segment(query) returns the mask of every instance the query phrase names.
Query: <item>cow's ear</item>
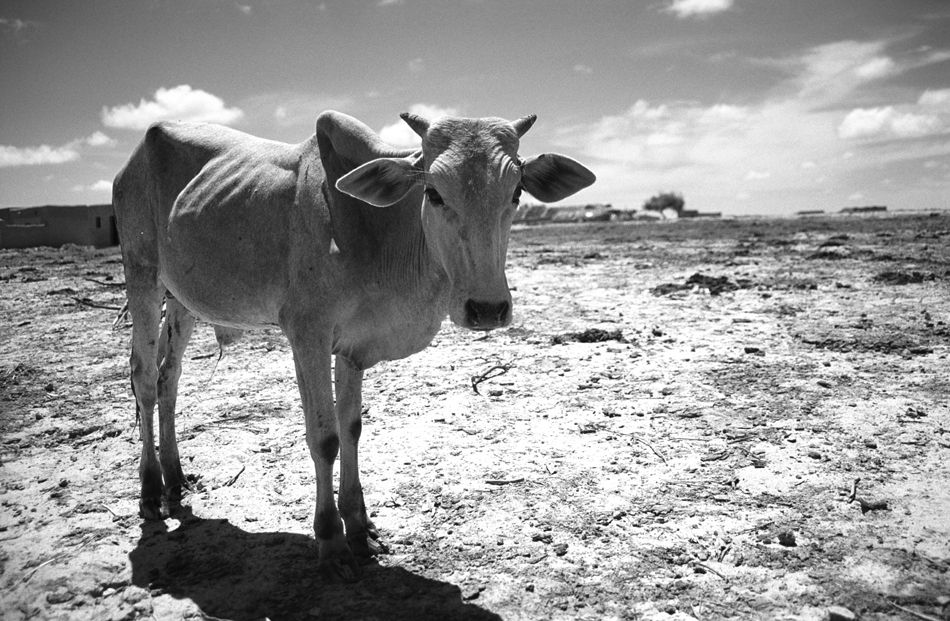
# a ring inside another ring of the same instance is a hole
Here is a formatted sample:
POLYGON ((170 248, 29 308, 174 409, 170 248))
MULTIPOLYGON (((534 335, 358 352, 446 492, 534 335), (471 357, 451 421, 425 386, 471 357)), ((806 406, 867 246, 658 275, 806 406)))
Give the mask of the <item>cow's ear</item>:
POLYGON ((339 179, 336 184, 338 190, 376 207, 387 207, 396 203, 406 195, 416 183, 416 179, 420 177, 420 173, 408 159, 400 158, 379 158, 361 165, 339 179))
POLYGON ((543 202, 555 202, 563 199, 593 184, 596 179, 595 174, 578 162, 566 156, 548 153, 529 158, 522 164, 523 174, 523 186, 531 195, 543 202))

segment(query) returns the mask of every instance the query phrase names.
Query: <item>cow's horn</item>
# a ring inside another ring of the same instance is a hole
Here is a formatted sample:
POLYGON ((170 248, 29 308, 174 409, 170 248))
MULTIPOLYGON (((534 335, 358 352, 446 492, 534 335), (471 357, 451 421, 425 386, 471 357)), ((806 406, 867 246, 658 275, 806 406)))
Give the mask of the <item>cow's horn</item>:
POLYGON ((532 114, 521 118, 512 124, 519 138, 523 137, 526 132, 530 129, 538 117, 532 114))
POLYGON ((417 115, 407 112, 405 112, 399 115, 410 127, 413 131, 424 139, 429 128, 429 122, 425 119, 417 115))

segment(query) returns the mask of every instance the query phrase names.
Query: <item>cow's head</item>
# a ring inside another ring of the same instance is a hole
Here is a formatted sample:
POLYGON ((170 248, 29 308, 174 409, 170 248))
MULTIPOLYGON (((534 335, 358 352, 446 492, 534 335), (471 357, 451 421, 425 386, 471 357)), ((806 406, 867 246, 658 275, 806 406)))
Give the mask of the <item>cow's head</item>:
POLYGON ((511 297, 505 274, 506 255, 511 223, 523 189, 544 202, 559 201, 592 184, 596 176, 581 164, 563 155, 545 154, 526 159, 518 156, 519 140, 537 119, 532 115, 511 123, 497 118, 475 119, 444 117, 432 122, 405 112, 401 117, 422 139, 422 157, 376 159, 357 168, 338 180, 338 189, 372 205, 383 207, 396 203, 416 185, 423 185, 422 224, 428 249, 447 274, 452 286, 452 297, 449 313, 454 324, 473 329, 487 330, 508 325, 511 320, 511 297))

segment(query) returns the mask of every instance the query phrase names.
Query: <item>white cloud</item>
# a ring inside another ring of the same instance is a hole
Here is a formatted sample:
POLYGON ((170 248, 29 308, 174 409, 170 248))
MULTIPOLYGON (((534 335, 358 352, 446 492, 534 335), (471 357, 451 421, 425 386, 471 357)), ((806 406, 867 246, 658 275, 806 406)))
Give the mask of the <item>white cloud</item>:
POLYGON ((201 121, 230 125, 244 118, 244 111, 235 107, 227 108, 222 99, 208 92, 184 84, 169 89, 160 88, 156 91, 154 101, 147 101, 142 99, 138 105, 131 103, 110 108, 102 107, 102 122, 109 127, 142 130, 147 128, 152 123, 163 120, 201 121))
POLYGON ((0 168, 36 165, 60 164, 78 160, 83 147, 115 146, 116 142, 101 131, 97 131, 87 137, 74 140, 60 146, 41 145, 34 147, 20 147, 0 145, 0 168))
POLYGON ((238 4, 236 6, 239 11, 245 15, 251 15, 253 11, 253 7, 249 5, 244 5, 238 4))
POLYGON ((383 7, 403 4, 404 0, 379 0, 377 6, 383 7))
POLYGON ((935 108, 950 112, 950 88, 939 90, 928 90, 923 93, 918 100, 918 104, 930 108, 935 108))
POLYGON ((10 35, 15 39, 20 39, 24 32, 30 29, 40 26, 39 22, 14 18, 4 18, 0 17, 0 32, 10 35))
POLYGON ((578 73, 585 74, 590 74, 594 71, 590 66, 583 64, 574 64, 573 71, 578 73))
POLYGON ((863 193, 859 192, 854 192, 848 196, 848 200, 851 201, 858 201, 862 200, 866 197, 863 193))
POLYGON ((96 192, 111 193, 113 185, 112 181, 106 180, 99 180, 90 185, 76 185, 71 188, 75 192, 80 192, 91 191, 96 192))
POLYGON ((419 73, 425 70, 425 64, 423 58, 415 58, 407 63, 407 66, 410 72, 415 73, 419 73))
POLYGON ((891 58, 884 56, 875 57, 854 69, 855 74, 860 78, 868 80, 873 80, 882 78, 891 75, 897 71, 897 65, 891 58))
MULTIPOLYGON (((421 143, 420 137, 400 118, 397 122, 383 127, 379 133, 380 138, 386 143, 398 148, 409 148, 418 147, 421 143)), ((429 104, 419 103, 411 105, 408 111, 423 117, 431 121, 443 116, 456 116, 460 113, 456 108, 448 107, 441 107, 429 104)))
POLYGON ((900 111, 892 106, 869 108, 856 108, 847 114, 838 128, 838 136, 844 139, 875 138, 915 138, 943 132, 944 128, 939 117, 932 114, 919 114, 912 112, 900 111))
POLYGON ((96 147, 103 146, 114 146, 118 143, 113 139, 101 131, 97 131, 85 139, 85 143, 90 146, 96 147))
POLYGON ((75 145, 66 145, 59 147, 52 147, 48 145, 43 145, 36 147, 17 147, 0 145, 0 168, 21 166, 51 164, 59 164, 79 159, 80 155, 75 145))
POLYGON ((750 170, 745 174, 744 180, 749 181, 754 181, 767 179, 771 177, 772 173, 768 171, 764 171, 750 170))
POLYGON ((733 7, 734 0, 674 0, 666 10, 673 13, 679 18, 696 17, 704 17, 709 15, 726 11, 733 7))

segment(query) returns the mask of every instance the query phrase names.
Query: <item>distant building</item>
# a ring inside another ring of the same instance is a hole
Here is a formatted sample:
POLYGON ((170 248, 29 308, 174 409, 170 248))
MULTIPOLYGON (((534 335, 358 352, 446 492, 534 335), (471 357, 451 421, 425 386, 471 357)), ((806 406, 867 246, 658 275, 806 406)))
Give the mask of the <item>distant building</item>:
POLYGON ((681 209, 676 216, 679 218, 721 218, 721 212, 702 212, 695 210, 681 209))
POLYGON ((541 204, 523 204, 518 207, 513 222, 521 224, 566 223, 572 223, 606 221, 624 219, 622 210, 613 209, 610 204, 595 204, 562 206, 552 207, 541 204))
POLYGON ((119 241, 112 204, 100 205, 20 207, 0 208, 0 248, 22 248, 44 246, 58 247, 67 244, 95 246, 99 248, 118 245, 119 241))
POLYGON ((875 213, 873 212, 886 212, 887 208, 886 206, 857 206, 853 207, 846 207, 841 210, 841 213, 848 214, 875 213))

